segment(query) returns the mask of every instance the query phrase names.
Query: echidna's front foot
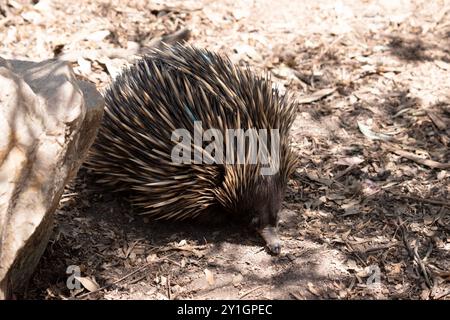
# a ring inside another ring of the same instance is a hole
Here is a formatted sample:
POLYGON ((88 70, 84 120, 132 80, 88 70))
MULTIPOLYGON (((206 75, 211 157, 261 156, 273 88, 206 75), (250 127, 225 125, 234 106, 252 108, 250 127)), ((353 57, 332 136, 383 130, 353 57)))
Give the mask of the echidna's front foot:
POLYGON ((266 245, 272 255, 279 255, 281 251, 281 241, 278 236, 277 232, 276 227, 270 226, 268 226, 258 231, 260 234, 265 241, 266 245))

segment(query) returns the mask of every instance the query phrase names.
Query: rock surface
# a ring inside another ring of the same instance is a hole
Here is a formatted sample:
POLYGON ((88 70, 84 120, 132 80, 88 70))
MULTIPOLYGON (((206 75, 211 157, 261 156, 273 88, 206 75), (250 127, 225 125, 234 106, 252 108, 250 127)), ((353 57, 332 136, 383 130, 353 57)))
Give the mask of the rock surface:
POLYGON ((0 299, 10 298, 12 293, 23 288, 34 270, 47 244, 53 226, 53 214, 57 207, 65 185, 74 177, 95 137, 103 112, 104 100, 92 84, 76 80, 71 68, 67 63, 55 60, 49 60, 38 63, 14 60, 5 60, 0 58, 0 242, 0 299))

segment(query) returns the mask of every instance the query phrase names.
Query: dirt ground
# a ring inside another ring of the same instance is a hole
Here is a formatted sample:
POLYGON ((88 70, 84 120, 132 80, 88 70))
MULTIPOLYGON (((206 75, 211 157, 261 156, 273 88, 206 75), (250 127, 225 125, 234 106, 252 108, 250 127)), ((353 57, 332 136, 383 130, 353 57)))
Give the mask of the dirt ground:
POLYGON ((0 9, 0 53, 2 57, 40 60, 58 56, 71 61, 78 76, 94 82, 101 91, 130 59, 155 43, 155 39, 182 30, 190 30, 188 42, 229 55, 236 64, 249 65, 257 72, 268 70, 281 89, 292 91, 300 104, 292 135, 302 163, 290 181, 281 216, 280 232, 284 245, 282 254, 277 257, 268 254, 257 236, 238 226, 183 224, 150 221, 134 215, 126 201, 94 187, 86 170, 82 169, 73 185, 69 186, 56 214, 54 235, 25 293, 18 294, 17 298, 40 299, 365 299, 450 299, 450 89, 450 3, 446 1, 294 1, 290 0, 192 1, 16 1, 0 9), (71 265, 80 266, 82 286, 80 290, 67 288, 67 267, 71 265))

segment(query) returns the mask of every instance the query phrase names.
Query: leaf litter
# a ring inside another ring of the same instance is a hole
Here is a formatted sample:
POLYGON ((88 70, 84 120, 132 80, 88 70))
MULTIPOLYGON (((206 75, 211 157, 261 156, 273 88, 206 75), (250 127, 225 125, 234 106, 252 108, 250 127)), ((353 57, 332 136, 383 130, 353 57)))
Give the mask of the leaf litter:
POLYGON ((0 55, 5 58, 30 59, 61 58, 71 63, 78 77, 96 84, 99 90, 104 89, 120 71, 150 47, 179 39, 229 55, 232 61, 260 72, 268 70, 280 91, 291 90, 299 101, 298 114, 293 130, 293 146, 300 155, 300 165, 289 183, 280 223, 283 252, 280 257, 269 257, 258 240, 238 228, 156 223, 135 217, 126 201, 93 188, 87 171, 82 169, 63 197, 56 215, 55 231, 26 292, 19 297, 35 299, 183 299, 187 298, 228 299, 363 299, 450 299, 450 195, 450 130, 449 63, 448 20, 450 8, 445 2, 413 1, 407 3, 359 1, 344 4, 331 1, 230 1, 101 1, 83 0, 76 3, 43 0, 39 1, 4 1, 0 11, 0 55), (70 291, 66 285, 66 269, 70 264, 80 266, 82 289, 70 291), (377 285, 371 285, 372 270, 379 271, 377 285))

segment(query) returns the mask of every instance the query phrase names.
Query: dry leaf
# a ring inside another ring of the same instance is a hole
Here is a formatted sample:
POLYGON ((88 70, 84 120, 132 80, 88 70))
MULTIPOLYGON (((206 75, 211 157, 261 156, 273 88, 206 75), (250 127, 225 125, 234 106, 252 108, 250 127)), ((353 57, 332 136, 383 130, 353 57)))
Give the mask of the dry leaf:
POLYGON ((319 177, 317 173, 313 172, 307 172, 306 174, 307 176, 310 180, 318 182, 325 185, 330 186, 332 185, 333 181, 331 181, 331 180, 319 177))
POLYGON ((85 39, 88 40, 94 41, 98 42, 101 41, 107 37, 110 33, 110 31, 108 30, 99 30, 101 31, 97 31, 90 34, 86 35, 85 39))
POLYGON ((82 57, 79 57, 77 60, 77 62, 79 66, 77 69, 83 74, 85 75, 89 75, 92 71, 91 66, 91 62, 87 60, 82 57))
POLYGON ((23 12, 21 15, 23 19, 29 22, 34 24, 38 24, 42 22, 43 18, 42 15, 35 11, 26 11, 28 12, 23 12))
POLYGON ((281 79, 295 79, 297 78, 293 69, 285 66, 280 66, 282 67, 275 68, 270 71, 277 77, 281 79))
POLYGON ((23 5, 16 1, 12 0, 8 0, 7 2, 8 6, 10 6, 18 10, 21 10, 23 7, 23 5))
POLYGON ((210 270, 206 269, 204 269, 204 274, 205 272, 206 279, 209 285, 214 285, 215 282, 213 274, 210 270))
POLYGON ((342 236, 341 236, 344 241, 346 241, 351 232, 351 229, 347 231, 342 234, 342 236))
POLYGON ((386 141, 391 139, 392 137, 388 135, 380 133, 375 132, 370 129, 370 127, 364 124, 360 121, 357 122, 359 128, 361 132, 365 136, 371 140, 381 140, 386 141))
POLYGON ((351 270, 360 271, 361 269, 357 264, 355 260, 351 259, 348 259, 346 263, 348 271, 349 270, 351 270))
POLYGON ((79 277, 75 276, 75 279, 80 282, 83 286, 85 288, 90 292, 92 292, 98 290, 100 287, 95 281, 94 279, 91 279, 87 277, 79 277))
POLYGON ((304 104, 314 102, 320 100, 325 97, 331 94, 336 91, 336 88, 326 88, 317 91, 310 95, 300 97, 297 101, 300 104, 304 104))
POLYGON ((447 171, 445 170, 441 170, 437 175, 437 179, 440 180, 444 179, 447 175, 447 171))
POLYGON ((381 189, 378 184, 373 181, 369 179, 365 179, 362 183, 361 185, 361 189, 362 193, 366 196, 370 196, 380 191, 381 189))
POLYGON ((121 69, 126 63, 121 59, 111 59, 107 57, 102 57, 97 60, 97 61, 105 66, 108 73, 111 77, 113 79, 114 79, 120 74, 121 70, 121 69))
POLYGON ((169 298, 165 295, 159 292, 156 294, 156 300, 169 300, 169 298))
POLYGON ((447 129, 447 125, 438 115, 431 111, 427 111, 427 114, 432 121, 436 126, 438 129, 443 131, 447 129))
POLYGON ((310 282, 308 282, 308 290, 313 294, 316 296, 320 296, 320 294, 313 284, 310 282))
POLYGON ((434 217, 429 215, 427 215, 422 219, 424 220, 424 224, 426 225, 430 225, 435 222, 434 217))
POLYGON ((233 285, 236 286, 240 285, 243 279, 243 278, 242 274, 238 274, 233 276, 232 281, 233 285))
POLYGON ((151 254, 147 256, 146 259, 147 263, 149 263, 155 261, 157 259, 157 255, 155 254, 151 254))
POLYGON ((364 162, 364 159, 354 156, 356 157, 350 157, 342 158, 335 162, 336 164, 341 165, 349 166, 356 165, 360 164, 360 163, 364 162))

